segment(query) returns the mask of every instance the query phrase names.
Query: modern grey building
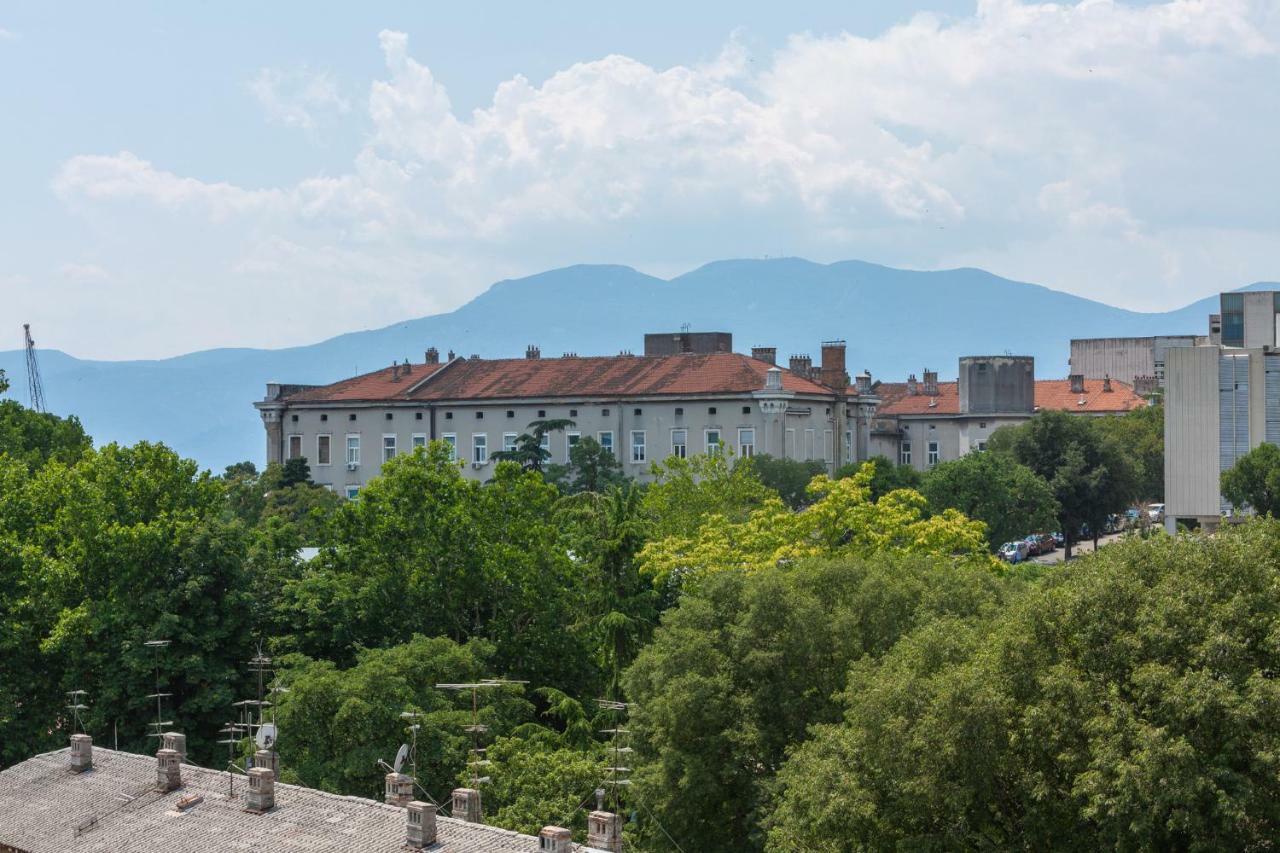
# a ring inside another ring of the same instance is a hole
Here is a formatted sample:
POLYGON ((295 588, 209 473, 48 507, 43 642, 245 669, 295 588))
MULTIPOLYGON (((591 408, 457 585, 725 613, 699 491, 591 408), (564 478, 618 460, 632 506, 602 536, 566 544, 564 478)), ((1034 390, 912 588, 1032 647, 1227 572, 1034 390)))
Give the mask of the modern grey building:
POLYGON ((1070 343, 1070 372, 1091 379, 1117 379, 1135 387, 1138 392, 1144 395, 1164 386, 1167 356, 1169 349, 1209 344, 1209 336, 1187 335, 1166 335, 1164 336, 1072 339, 1070 343))
POLYGON ((533 420, 569 419, 574 426, 547 436, 545 446, 553 463, 566 463, 571 447, 587 435, 615 454, 629 476, 647 479, 652 463, 669 457, 727 450, 743 457, 763 453, 782 458, 821 461, 830 472, 844 463, 867 459, 871 417, 877 402, 865 373, 852 386, 845 368, 845 342, 822 343, 820 365, 814 366, 808 356, 793 356, 787 369, 777 365, 774 348, 756 347, 749 356, 732 352, 728 333, 678 333, 646 336, 646 350, 661 354, 546 358, 532 345, 523 359, 441 358, 433 347, 420 364, 407 363, 324 386, 268 384, 266 399, 255 403, 266 428, 268 463, 305 456, 315 481, 351 498, 393 457, 434 440, 447 442, 469 478, 491 478, 494 452, 511 448, 533 420))

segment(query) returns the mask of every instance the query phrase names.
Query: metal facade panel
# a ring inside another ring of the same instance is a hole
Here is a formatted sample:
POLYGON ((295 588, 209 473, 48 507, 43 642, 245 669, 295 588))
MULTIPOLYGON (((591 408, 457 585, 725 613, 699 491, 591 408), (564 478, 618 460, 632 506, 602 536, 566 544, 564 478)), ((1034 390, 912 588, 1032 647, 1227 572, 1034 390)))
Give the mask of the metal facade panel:
POLYGON ((1265 422, 1265 441, 1272 444, 1280 445, 1280 356, 1268 355, 1264 357, 1265 367, 1265 396, 1264 400, 1265 422))
MULTIPOLYGON (((1229 470, 1238 458, 1249 451, 1249 359, 1247 355, 1222 355, 1219 360, 1219 461, 1220 471, 1229 470)), ((1224 500, 1220 499, 1221 511, 1226 512, 1231 506, 1224 500)))

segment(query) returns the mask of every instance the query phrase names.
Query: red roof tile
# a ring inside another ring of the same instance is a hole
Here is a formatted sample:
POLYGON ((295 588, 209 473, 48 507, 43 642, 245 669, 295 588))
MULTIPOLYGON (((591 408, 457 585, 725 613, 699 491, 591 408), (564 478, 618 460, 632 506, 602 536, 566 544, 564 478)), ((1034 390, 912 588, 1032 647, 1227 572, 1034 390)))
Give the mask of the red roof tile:
MULTIPOLYGON (((1122 413, 1146 406, 1146 401, 1134 392, 1131 385, 1111 379, 1112 391, 1103 391, 1103 380, 1085 379, 1083 394, 1072 393, 1069 379, 1055 380, 1035 380, 1035 406, 1042 411, 1051 409, 1092 413, 1122 413)), ((938 382, 938 395, 931 396, 920 393, 909 396, 906 383, 880 383, 874 390, 882 402, 876 413, 882 415, 958 415, 960 411, 958 382, 938 382)))
MULTIPOLYGON (((762 391, 770 364, 735 352, 662 356, 625 356, 530 359, 459 359, 446 365, 411 365, 411 373, 393 381, 391 368, 289 395, 286 402, 409 400, 415 401, 607 396, 690 395, 762 391), (429 375, 431 380, 408 391, 429 375)), ((780 367, 784 390, 805 394, 831 395, 831 390, 780 367)))

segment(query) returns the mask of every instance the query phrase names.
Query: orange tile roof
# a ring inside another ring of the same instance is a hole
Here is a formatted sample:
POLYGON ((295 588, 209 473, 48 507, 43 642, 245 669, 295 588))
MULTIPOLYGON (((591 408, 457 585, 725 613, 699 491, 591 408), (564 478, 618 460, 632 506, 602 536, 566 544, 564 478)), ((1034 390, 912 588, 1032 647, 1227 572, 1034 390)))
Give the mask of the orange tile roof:
MULTIPOLYGON (((533 359, 459 359, 446 365, 411 365, 411 373, 395 382, 390 368, 289 395, 285 402, 369 401, 384 400, 425 401, 562 397, 733 394, 762 390, 771 364, 737 353, 663 355, 659 356, 622 356, 533 359), (429 375, 430 380, 409 391, 429 375)), ((832 395, 832 390, 780 367, 784 390, 803 394, 832 395)))
MULTIPOLYGON (((1069 380, 1035 380, 1035 405, 1038 410, 1059 410, 1092 413, 1122 413, 1146 406, 1146 401, 1134 392, 1130 384, 1111 379, 1112 391, 1103 391, 1103 380, 1090 379, 1084 380, 1084 394, 1072 393, 1069 380)), ((893 416, 960 415, 958 381, 938 382, 938 395, 931 396, 920 393, 909 396, 906 383, 880 383, 874 391, 882 402, 876 414, 893 416)))
POLYGON ((326 385, 311 388, 288 395, 287 402, 335 402, 392 400, 402 398, 409 389, 445 366, 444 364, 411 364, 398 367, 399 379, 393 379, 393 368, 389 367, 326 385))

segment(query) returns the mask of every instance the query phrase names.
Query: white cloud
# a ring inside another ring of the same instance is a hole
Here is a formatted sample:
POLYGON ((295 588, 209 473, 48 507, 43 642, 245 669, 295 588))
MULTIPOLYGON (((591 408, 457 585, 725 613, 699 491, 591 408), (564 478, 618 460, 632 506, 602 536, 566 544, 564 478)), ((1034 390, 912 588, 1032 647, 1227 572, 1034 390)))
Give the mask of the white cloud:
POLYGON ((314 71, 304 67, 290 70, 263 67, 248 84, 249 90, 260 104, 270 122, 311 131, 323 122, 350 111, 350 103, 341 93, 335 79, 328 72, 314 71))
MULTIPOLYGON (((368 89, 368 139, 347 172, 265 190, 178 176, 132 154, 74 156, 60 169, 53 188, 88 215, 106 205, 146 206, 220 223, 227 235, 200 235, 226 253, 215 298, 240 284, 264 309, 255 341, 276 330, 273 305, 287 306, 298 318, 299 341, 457 304, 500 275, 578 261, 614 261, 658 268, 730 255, 799 254, 821 259, 856 257, 925 268, 961 260, 1122 304, 1161 307, 1275 273, 1275 258, 1256 248, 1280 215, 1280 200, 1265 191, 1275 167, 1268 140, 1280 129, 1271 111, 1280 25, 1267 0, 1179 0, 1141 7, 1100 0, 1065 5, 982 0, 973 16, 952 20, 922 14, 871 39, 847 34, 795 36, 773 56, 749 58, 736 36, 709 64, 658 69, 619 54, 573 64, 537 84, 519 75, 499 85, 489 106, 461 115, 429 67, 412 56, 408 35, 387 30, 379 35, 387 74, 368 89), (387 298, 352 300, 348 283, 358 279, 387 298), (312 289, 307 308, 294 299, 300 281, 312 289)), ((252 87, 273 120, 307 129, 322 112, 347 109, 331 79, 264 69, 252 87)))
POLYGON ((70 281, 84 283, 102 282, 111 279, 110 274, 100 266, 90 263, 65 263, 58 268, 58 275, 70 281))
POLYGON ((17 38, 17 34, 3 27, 0 27, 0 41, 13 40, 17 38))

